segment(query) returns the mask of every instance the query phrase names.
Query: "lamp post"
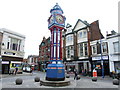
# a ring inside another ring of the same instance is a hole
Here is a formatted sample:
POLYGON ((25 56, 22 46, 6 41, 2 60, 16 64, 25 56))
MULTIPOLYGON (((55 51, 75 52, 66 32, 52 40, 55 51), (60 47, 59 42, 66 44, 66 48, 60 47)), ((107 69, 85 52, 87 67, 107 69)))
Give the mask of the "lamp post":
POLYGON ((102 41, 100 37, 100 43, 101 55, 101 59, 102 71, 102 78, 104 78, 104 67, 103 63, 102 50, 102 41))

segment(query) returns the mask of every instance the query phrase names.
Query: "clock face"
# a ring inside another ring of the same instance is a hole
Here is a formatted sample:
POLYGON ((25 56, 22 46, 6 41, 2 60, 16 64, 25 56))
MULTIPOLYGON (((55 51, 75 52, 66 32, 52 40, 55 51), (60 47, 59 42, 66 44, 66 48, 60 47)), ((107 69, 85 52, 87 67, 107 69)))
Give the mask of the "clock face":
POLYGON ((64 23, 64 19, 63 16, 59 15, 56 15, 56 19, 57 23, 62 24, 64 23))
POLYGON ((54 17, 52 15, 50 19, 50 24, 54 22, 54 17))

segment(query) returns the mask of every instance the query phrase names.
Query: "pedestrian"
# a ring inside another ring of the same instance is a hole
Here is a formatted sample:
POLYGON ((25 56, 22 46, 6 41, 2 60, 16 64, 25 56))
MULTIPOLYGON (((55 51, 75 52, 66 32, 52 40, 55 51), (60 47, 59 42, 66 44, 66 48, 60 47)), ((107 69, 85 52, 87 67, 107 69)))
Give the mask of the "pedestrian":
POLYGON ((30 67, 30 73, 33 74, 33 68, 30 67))
POLYGON ((77 79, 77 74, 78 76, 77 69, 74 69, 74 75, 75 73, 74 78, 74 80, 77 79))
POLYGON ((15 69, 15 76, 17 74, 18 68, 17 66, 15 69))

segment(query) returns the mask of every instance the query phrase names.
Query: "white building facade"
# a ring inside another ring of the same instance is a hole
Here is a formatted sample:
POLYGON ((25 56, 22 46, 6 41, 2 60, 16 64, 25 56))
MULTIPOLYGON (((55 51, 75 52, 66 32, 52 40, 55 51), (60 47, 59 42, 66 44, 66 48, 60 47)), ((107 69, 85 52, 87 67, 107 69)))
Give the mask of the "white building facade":
POLYGON ((107 37, 108 44, 109 52, 109 60, 110 72, 114 72, 113 71, 117 73, 120 73, 120 33, 116 33, 116 34, 108 36, 107 37))
POLYGON ((66 69, 71 72, 72 71, 73 71, 75 67, 75 63, 71 61, 75 60, 74 59, 74 34, 72 30, 72 26, 69 24, 68 23, 66 27, 65 38, 66 42, 65 45, 65 49, 66 53, 65 51, 66 55, 65 53, 66 57, 66 62, 67 60, 66 65, 66 69))
POLYGON ((92 51, 92 56, 91 54, 93 64, 93 68, 96 68, 97 72, 97 73, 100 77, 102 74, 102 69, 103 71, 102 66, 103 64, 104 68, 104 75, 109 75, 110 71, 109 70, 109 63, 108 48, 108 43, 106 39, 105 38, 103 39, 97 40, 90 42, 91 47, 92 51))
POLYGON ((9 73, 9 71, 13 66, 14 68, 17 64, 21 64, 24 57, 24 52, 25 40, 25 36, 20 34, 4 28, 1 28, 0 31, 2 34, 1 50, 2 62, 2 73, 5 74, 9 73))

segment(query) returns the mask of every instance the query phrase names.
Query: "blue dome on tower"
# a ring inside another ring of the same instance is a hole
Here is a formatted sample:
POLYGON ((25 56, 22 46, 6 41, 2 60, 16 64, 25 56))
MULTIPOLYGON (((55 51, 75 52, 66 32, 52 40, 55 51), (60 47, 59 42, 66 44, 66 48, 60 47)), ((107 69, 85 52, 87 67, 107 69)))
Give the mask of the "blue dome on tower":
POLYGON ((50 10, 50 13, 57 12, 63 14, 63 10, 61 8, 58 4, 57 2, 56 4, 53 8, 53 9, 50 10))

